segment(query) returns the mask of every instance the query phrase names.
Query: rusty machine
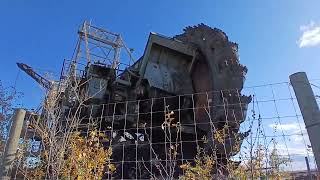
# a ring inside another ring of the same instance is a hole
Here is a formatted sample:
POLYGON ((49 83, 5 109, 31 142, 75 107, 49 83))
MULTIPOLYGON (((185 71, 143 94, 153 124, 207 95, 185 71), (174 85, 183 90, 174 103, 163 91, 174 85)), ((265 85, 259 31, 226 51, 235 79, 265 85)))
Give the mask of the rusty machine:
POLYGON ((78 90, 84 96, 89 97, 84 104, 86 105, 81 114, 83 120, 84 130, 89 122, 84 119, 96 118, 99 122, 99 129, 111 132, 113 155, 112 160, 116 165, 116 171, 112 176, 116 178, 150 178, 150 173, 159 174, 159 162, 165 169, 168 162, 169 139, 179 142, 175 166, 177 167, 173 177, 177 177, 181 171, 178 166, 188 161, 192 162, 197 153, 197 147, 202 147, 208 154, 215 154, 217 163, 212 171, 214 173, 227 173, 224 168, 228 159, 238 153, 239 149, 232 148, 249 134, 239 132, 240 124, 245 120, 247 107, 252 98, 241 94, 246 74, 248 69, 239 63, 238 45, 230 41, 224 31, 202 24, 185 28, 183 33, 172 37, 167 37, 154 33, 150 33, 144 54, 135 62, 131 55, 132 50, 126 47, 120 35, 94 26, 85 22, 79 31, 79 40, 75 53, 70 61, 65 60, 60 79, 58 83, 51 83, 34 75, 30 67, 20 64, 18 65, 39 82, 43 84, 45 88, 54 88, 62 92, 61 109, 62 107, 67 115, 77 103, 70 92, 70 85, 75 81, 82 82, 78 90), (230 132, 222 141, 218 141, 213 138, 214 133, 225 128, 230 132), (169 124, 167 120, 168 111, 171 115, 169 124), (208 142, 203 142, 203 136, 208 138, 208 142), (169 126, 174 123, 174 127, 169 126))

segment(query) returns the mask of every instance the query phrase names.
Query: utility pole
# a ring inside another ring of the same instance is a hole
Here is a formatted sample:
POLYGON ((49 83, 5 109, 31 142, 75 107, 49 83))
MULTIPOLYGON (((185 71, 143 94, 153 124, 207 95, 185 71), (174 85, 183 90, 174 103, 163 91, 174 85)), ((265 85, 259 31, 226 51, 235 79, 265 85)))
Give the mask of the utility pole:
POLYGON ((290 81, 295 93, 304 121, 308 134, 316 161, 317 167, 320 167, 320 113, 319 108, 310 84, 308 80, 307 76, 305 72, 298 72, 291 75, 290 76, 290 81))
POLYGON ((10 178, 10 171, 12 163, 14 162, 18 146, 21 132, 24 122, 26 111, 22 109, 16 109, 15 112, 14 116, 12 119, 12 123, 9 134, 9 137, 7 141, 1 164, 0 171, 0 179, 3 180, 9 180, 10 178))

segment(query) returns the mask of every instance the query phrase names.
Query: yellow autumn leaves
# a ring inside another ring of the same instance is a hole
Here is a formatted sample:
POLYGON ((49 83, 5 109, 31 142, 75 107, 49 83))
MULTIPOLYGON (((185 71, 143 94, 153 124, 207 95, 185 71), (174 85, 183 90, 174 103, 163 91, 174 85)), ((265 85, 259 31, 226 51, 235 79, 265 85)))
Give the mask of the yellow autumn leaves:
POLYGON ((109 162, 112 154, 112 150, 111 147, 107 148, 107 149, 103 147, 102 143, 100 141, 107 138, 103 133, 99 133, 95 130, 96 131, 91 131, 87 139, 83 137, 78 133, 74 133, 71 138, 70 143, 70 147, 67 152, 67 157, 65 162, 65 166, 62 171, 62 176, 68 178, 81 180, 82 179, 101 179, 105 172, 112 174, 115 170, 115 166, 109 162))
MULTIPOLYGON (((112 174, 116 169, 115 165, 110 162, 112 153, 112 147, 104 147, 101 141, 107 141, 109 140, 105 134, 94 130, 89 133, 88 138, 82 135, 78 132, 73 132, 70 137, 69 142, 66 149, 60 151, 61 156, 64 160, 64 163, 62 165, 61 170, 58 174, 59 179, 72 179, 83 180, 92 179, 97 180, 102 179, 105 173, 112 174)), ((34 179, 43 179, 48 170, 48 152, 44 150, 41 154, 41 164, 28 173, 27 177, 34 179)))
POLYGON ((195 159, 195 165, 192 166, 189 162, 188 162, 184 164, 180 165, 180 167, 183 171, 184 172, 182 176, 179 177, 179 179, 184 180, 190 180, 199 179, 208 180, 212 179, 212 172, 213 166, 215 163, 213 156, 205 154, 199 149, 197 155, 195 159))

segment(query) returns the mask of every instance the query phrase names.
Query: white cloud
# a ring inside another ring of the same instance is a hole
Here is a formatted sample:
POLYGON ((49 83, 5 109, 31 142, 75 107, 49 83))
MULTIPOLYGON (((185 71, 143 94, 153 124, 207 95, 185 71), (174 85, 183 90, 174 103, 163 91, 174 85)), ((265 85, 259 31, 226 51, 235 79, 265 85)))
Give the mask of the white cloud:
POLYGON ((301 25, 300 27, 300 31, 306 31, 315 26, 315 22, 313 21, 309 21, 311 22, 307 25, 301 25))
POLYGON ((291 135, 291 137, 295 143, 307 143, 307 144, 309 143, 310 144, 308 137, 307 130, 305 128, 304 124, 299 125, 301 126, 301 130, 300 128, 296 130, 295 130, 291 133, 296 135, 291 135))
MULTIPOLYGON (((303 145, 305 144, 295 145, 295 147, 294 147, 287 143, 287 145, 283 144, 278 144, 276 147, 278 151, 279 155, 286 156, 290 155, 291 156, 305 156, 310 155, 308 156, 313 156, 312 150, 308 148, 307 148, 303 145)), ((271 148, 270 152, 271 152, 273 148, 271 148)))
POLYGON ((291 140, 296 144, 303 143, 308 139, 307 130, 306 132, 305 125, 302 123, 289 123, 285 124, 269 124, 269 127, 273 129, 276 129, 282 131, 287 131, 283 134, 289 135, 287 138, 291 140))
POLYGON ((292 137, 294 142, 297 143, 303 142, 304 138, 303 140, 303 136, 299 135, 293 135, 292 137))
POLYGON ((296 123, 288 123, 286 124, 269 124, 269 128, 270 127, 274 129, 277 129, 287 131, 293 131, 293 129, 296 133, 298 129, 299 131, 301 126, 301 129, 305 128, 304 127, 303 125, 296 123))
POLYGON ((300 26, 300 31, 302 31, 302 36, 299 38, 298 43, 298 44, 300 48, 305 47, 309 47, 313 46, 320 45, 320 25, 316 25, 314 21, 311 21, 308 25, 304 25, 300 26))

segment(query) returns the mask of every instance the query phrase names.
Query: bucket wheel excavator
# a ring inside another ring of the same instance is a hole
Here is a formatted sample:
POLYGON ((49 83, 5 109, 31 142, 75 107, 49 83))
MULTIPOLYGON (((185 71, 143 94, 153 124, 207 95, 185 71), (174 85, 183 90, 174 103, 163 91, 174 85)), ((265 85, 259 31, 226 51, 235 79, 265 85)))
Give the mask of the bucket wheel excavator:
MULTIPOLYGON (((178 148, 177 167, 184 162, 193 160, 197 153, 197 147, 201 147, 209 154, 214 154, 217 160, 213 173, 221 172, 228 173, 225 168, 231 157, 238 153, 242 142, 249 132, 239 132, 239 128, 246 116, 247 105, 251 102, 251 96, 241 95, 247 68, 239 63, 238 46, 235 42, 230 42, 226 34, 221 30, 201 24, 196 26, 185 28, 183 33, 172 38, 152 33, 150 35, 143 56, 133 65, 127 68, 115 81, 112 94, 116 97, 113 101, 136 101, 140 103, 127 104, 127 106, 119 106, 119 114, 126 112, 132 116, 126 115, 126 125, 122 124, 125 120, 119 120, 119 129, 134 127, 150 142, 142 142, 137 146, 133 144, 138 140, 138 136, 129 142, 119 142, 119 150, 115 145, 114 158, 129 163, 119 164, 115 175, 120 178, 149 178, 148 172, 157 172, 156 164, 157 159, 168 160, 168 152, 164 152, 169 148, 165 125, 169 125, 166 123, 168 111, 175 124, 179 124, 179 135, 169 127, 171 139, 178 139, 180 143, 178 148), (220 131, 229 132, 223 136, 223 140, 216 140, 213 135, 220 131), (209 140, 206 144, 201 140, 204 136, 209 140), (136 162, 144 160, 145 164, 138 164, 139 171, 136 162), (137 153, 130 149, 137 148, 137 153), (146 127, 144 132, 139 130, 146 127), (143 167, 150 167, 148 171, 143 167), (123 160, 123 154, 127 154, 123 160), (135 172, 140 172, 138 176, 135 172), (155 152, 152 156, 151 152, 155 152)), ((180 173, 178 169, 174 175, 177 178, 180 173)), ((130 134, 137 134, 136 129, 130 134)))
MULTIPOLYGON (((212 28, 203 24, 185 28, 183 33, 172 37, 167 37, 154 33, 150 33, 143 56, 132 65, 127 67, 122 72, 118 71, 120 60, 119 48, 123 46, 121 37, 113 33, 109 34, 117 36, 115 42, 105 36, 108 32, 98 28, 91 27, 87 31, 85 26, 79 33, 80 37, 88 43, 93 42, 101 47, 109 45, 115 50, 115 61, 110 65, 97 62, 87 54, 88 61, 83 74, 76 79, 86 82, 78 91, 86 91, 85 95, 91 95, 91 99, 85 104, 97 107, 81 114, 84 119, 99 117, 101 121, 100 128, 107 131, 112 126, 112 148, 113 152, 112 159, 116 166, 116 171, 111 175, 107 173, 105 179, 111 176, 115 178, 129 179, 133 178, 138 179, 150 178, 150 172, 160 177, 160 167, 168 170, 169 161, 168 152, 172 146, 172 142, 179 142, 176 151, 175 171, 172 177, 178 177, 181 173, 179 165, 188 161, 192 162, 196 156, 198 147, 204 149, 205 153, 211 154, 216 157, 215 167, 211 170, 213 174, 220 172, 228 173, 225 167, 231 157, 238 153, 240 148, 234 148, 241 146, 242 140, 247 136, 249 132, 239 132, 240 125, 246 118, 247 105, 251 102, 251 96, 241 95, 247 68, 239 63, 238 45, 230 41, 224 32, 216 28, 212 28), (213 135, 221 131, 229 132, 217 140, 213 135), (208 142, 202 141, 205 136, 208 142), (102 104, 109 105, 98 108, 102 104)), ((50 88, 51 84, 41 77, 35 79, 46 87, 50 88)), ((64 109, 73 109, 68 103, 62 103, 64 109)), ((65 85, 63 94, 68 94, 68 84, 60 83, 65 85)), ((38 76, 32 72, 31 76, 38 76)))

